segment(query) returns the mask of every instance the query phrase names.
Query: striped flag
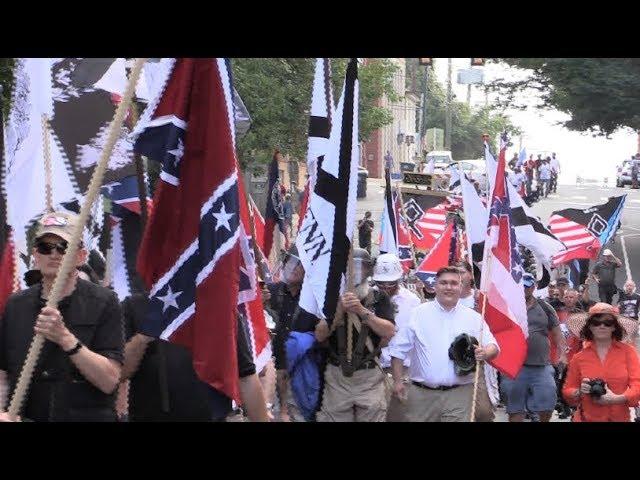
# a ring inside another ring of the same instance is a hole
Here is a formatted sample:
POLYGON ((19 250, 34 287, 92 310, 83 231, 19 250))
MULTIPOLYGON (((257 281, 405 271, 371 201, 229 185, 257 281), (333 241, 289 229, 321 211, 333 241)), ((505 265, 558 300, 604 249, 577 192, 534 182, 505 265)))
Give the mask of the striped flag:
POLYGON ((607 203, 583 209, 569 208, 553 212, 549 221, 549 228, 566 246, 566 250, 558 252, 553 258, 554 265, 566 263, 574 259, 596 259, 601 248, 608 243, 613 236, 619 224, 626 199, 626 194, 618 197, 610 197, 607 203))

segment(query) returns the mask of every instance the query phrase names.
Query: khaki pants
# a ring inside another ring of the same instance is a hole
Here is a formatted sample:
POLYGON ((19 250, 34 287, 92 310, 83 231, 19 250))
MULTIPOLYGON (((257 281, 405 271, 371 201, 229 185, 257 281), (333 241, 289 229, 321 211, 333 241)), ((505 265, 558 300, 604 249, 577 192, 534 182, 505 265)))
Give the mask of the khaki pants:
POLYGON ((378 369, 365 369, 355 371, 352 377, 345 377, 339 367, 330 364, 326 366, 324 391, 321 411, 317 415, 317 422, 385 422, 387 408, 385 395, 384 374, 378 369))
MULTIPOLYGON (((388 407, 387 406, 386 422, 408 422, 406 412, 407 408, 406 403, 402 402, 393 394, 391 389, 386 389, 386 395, 388 407)), ((406 384, 408 382, 408 370, 405 366, 403 369, 403 378, 406 384)), ((392 370, 389 368, 384 371, 389 374, 392 370)))
POLYGON ((468 422, 470 418, 473 388, 473 384, 462 385, 452 389, 443 391, 426 389, 410 384, 408 393, 407 404, 407 418, 409 422, 468 422))
POLYGON ((492 405, 487 389, 484 368, 484 364, 482 364, 478 367, 480 368, 478 380, 478 385, 476 402, 475 419, 476 422, 493 422, 495 418, 493 403, 492 405))

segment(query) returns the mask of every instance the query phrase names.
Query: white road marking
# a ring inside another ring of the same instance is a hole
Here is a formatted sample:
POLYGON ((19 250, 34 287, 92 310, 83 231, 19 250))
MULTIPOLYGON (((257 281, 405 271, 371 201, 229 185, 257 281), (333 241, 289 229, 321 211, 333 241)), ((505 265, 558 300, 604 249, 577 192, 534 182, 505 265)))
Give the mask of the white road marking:
POLYGON ((626 248, 625 237, 623 236, 621 237, 620 237, 625 264, 626 271, 627 275, 627 280, 631 280, 632 279, 630 266, 627 252, 626 248))
POLYGON ((640 199, 631 199, 628 201, 635 203, 640 203, 640 199))
POLYGON ((572 196, 568 198, 572 199, 585 200, 589 197, 585 196, 582 196, 578 195, 576 196, 572 196))

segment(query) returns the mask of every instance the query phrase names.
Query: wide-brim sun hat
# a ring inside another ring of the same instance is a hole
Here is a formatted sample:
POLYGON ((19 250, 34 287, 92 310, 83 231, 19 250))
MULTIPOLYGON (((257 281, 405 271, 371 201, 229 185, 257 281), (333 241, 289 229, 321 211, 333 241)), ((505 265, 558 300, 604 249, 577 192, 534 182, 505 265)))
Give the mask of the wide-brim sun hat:
POLYGON ((567 327, 572 334, 579 338, 582 330, 590 318, 602 314, 609 314, 614 316, 623 329, 624 333, 623 338, 623 342, 633 337, 637 329, 638 323, 632 319, 619 314, 618 308, 602 302, 592 305, 588 312, 582 312, 570 314, 566 320, 567 327))

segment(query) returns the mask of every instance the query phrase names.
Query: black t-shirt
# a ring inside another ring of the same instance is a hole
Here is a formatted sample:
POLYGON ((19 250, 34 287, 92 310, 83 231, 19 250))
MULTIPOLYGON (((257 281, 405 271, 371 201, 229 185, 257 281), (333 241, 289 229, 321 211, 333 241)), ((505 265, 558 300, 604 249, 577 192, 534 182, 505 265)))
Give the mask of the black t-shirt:
POLYGON ((631 295, 626 294, 623 290, 619 290, 618 305, 621 315, 637 320, 640 304, 640 294, 636 293, 632 293, 631 295))
MULTIPOLYGON (((388 295, 381 291, 377 290, 372 290, 374 296, 374 300, 368 308, 374 312, 377 317, 388 320, 395 324, 394 318, 396 310, 388 295)), ((334 361, 338 359, 339 354, 338 335, 338 329, 344 329, 346 339, 346 314, 345 320, 342 326, 337 327, 328 339, 329 343, 330 356, 334 361)), ((373 330, 368 329, 369 333, 374 349, 378 349, 381 339, 373 330)), ((352 343, 354 352, 358 341, 358 333, 354 326, 354 331, 352 343)), ((371 353, 365 344, 363 352, 363 357, 368 357, 371 353)), ((361 302, 366 306, 365 301, 361 302)))
POLYGON ((373 221, 369 219, 364 219, 359 222, 358 228, 359 232, 359 238, 363 240, 367 240, 371 239, 372 231, 374 227, 373 221))
POLYGON ((281 370, 286 369, 286 363, 285 342, 293 326, 294 320, 297 315, 299 310, 298 306, 300 294, 292 295, 285 282, 278 282, 268 286, 271 294, 270 305, 271 309, 277 314, 274 320, 276 324, 275 331, 275 336, 272 341, 274 356, 275 357, 276 369, 281 370))
MULTIPOLYGON (((231 399, 199 380, 193 367, 191 353, 184 347, 161 340, 155 340, 149 344, 138 369, 131 379, 129 399, 129 413, 131 421, 208 421, 223 418, 231 411, 231 399), (165 368, 169 412, 163 411, 161 385, 161 368, 164 364, 165 368)), ((122 301, 126 327, 127 341, 138 332, 147 312, 148 300, 145 295, 134 295, 122 301)), ((256 373, 249 347, 244 323, 241 319, 238 323, 238 364, 241 378, 256 373)))
MULTIPOLYGON (((46 340, 37 363, 23 412, 24 417, 36 421, 115 421, 115 394, 107 395, 88 382, 58 345, 46 340)), ((122 364, 123 358, 124 338, 122 313, 115 293, 98 285, 79 279, 73 293, 59 302, 58 308, 68 329, 90 350, 122 364)), ((0 369, 7 372, 11 391, 15 386, 34 334, 35 320, 46 302, 41 298, 42 284, 37 284, 10 297, 0 322, 0 369)))
POLYGON ((595 264, 593 273, 599 276, 599 286, 606 286, 615 285, 616 268, 620 268, 616 264, 611 262, 600 261, 595 264))

